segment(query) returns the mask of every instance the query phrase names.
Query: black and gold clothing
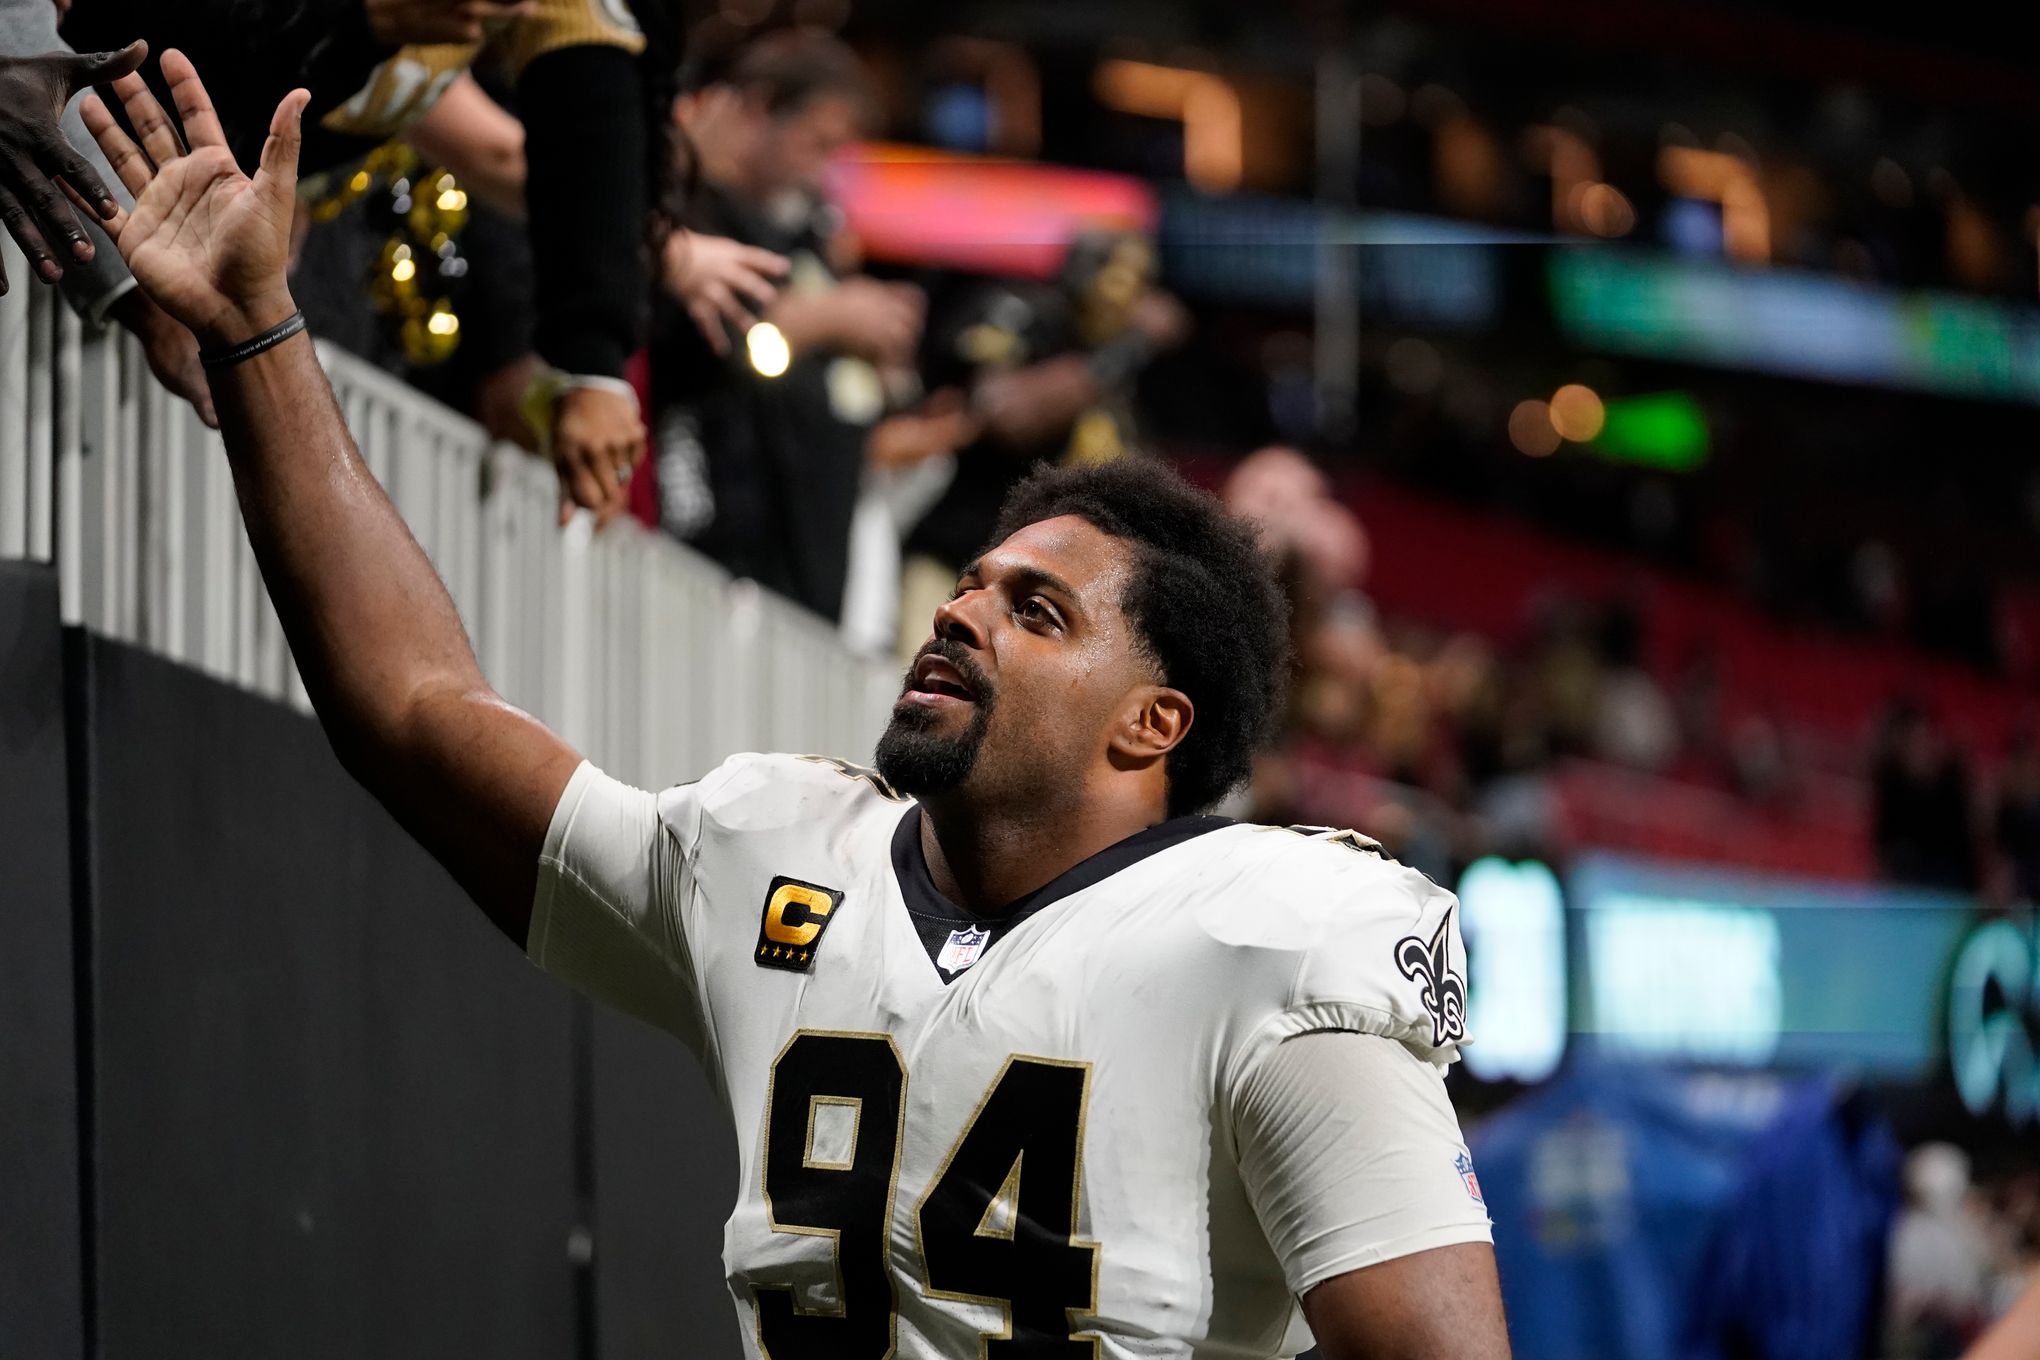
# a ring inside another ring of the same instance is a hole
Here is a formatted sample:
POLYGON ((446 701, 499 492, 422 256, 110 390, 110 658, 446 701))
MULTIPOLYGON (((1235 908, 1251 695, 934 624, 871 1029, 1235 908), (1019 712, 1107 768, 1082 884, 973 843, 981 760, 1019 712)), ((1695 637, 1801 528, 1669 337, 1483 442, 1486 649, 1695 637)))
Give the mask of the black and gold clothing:
MULTIPOLYGON (((527 130, 529 228, 534 251, 539 353, 567 372, 618 377, 637 340, 647 286, 641 248, 646 201, 644 104, 637 58, 646 43, 627 0, 541 0, 534 15, 497 24, 484 43, 392 47, 376 41, 359 0, 75 0, 62 33, 79 50, 113 49, 141 36, 155 54, 174 46, 190 56, 205 80, 238 162, 253 172, 275 105, 294 87, 311 91, 299 168, 306 191, 316 192, 324 173, 351 166, 421 118, 459 75, 484 55, 505 65, 527 130)), ((171 107, 154 59, 143 69, 167 107, 171 107)))

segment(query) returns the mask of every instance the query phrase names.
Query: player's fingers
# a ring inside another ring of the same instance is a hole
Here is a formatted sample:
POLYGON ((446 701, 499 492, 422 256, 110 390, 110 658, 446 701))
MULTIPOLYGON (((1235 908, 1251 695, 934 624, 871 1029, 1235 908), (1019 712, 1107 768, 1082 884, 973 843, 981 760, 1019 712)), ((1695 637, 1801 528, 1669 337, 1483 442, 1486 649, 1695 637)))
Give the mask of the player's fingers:
POLYGON ((302 115, 310 100, 310 92, 300 87, 286 95, 273 114, 269 133, 263 145, 257 175, 259 189, 283 206, 293 202, 296 190, 298 161, 302 142, 302 115))
POLYGON ((136 72, 147 55, 148 47, 145 41, 137 40, 116 51, 73 54, 65 63, 64 69, 69 95, 93 86, 109 83, 122 76, 136 72))
POLYGON ((0 222, 21 248, 31 267, 45 282, 54 282, 62 277, 63 269, 34 216, 13 193, 0 187, 0 222))
POLYGON ((206 146, 226 147, 227 140, 216 111, 193 63, 178 49, 169 49, 161 57, 161 69, 189 145, 193 149, 206 146))
POLYGON ((81 105, 81 115, 115 173, 133 196, 139 197, 153 176, 154 168, 117 122, 97 93, 86 96, 81 105))
POLYGON ((113 82, 113 89, 120 97, 136 141, 156 165, 161 166, 185 153, 176 130, 154 93, 140 75, 128 74, 113 82))

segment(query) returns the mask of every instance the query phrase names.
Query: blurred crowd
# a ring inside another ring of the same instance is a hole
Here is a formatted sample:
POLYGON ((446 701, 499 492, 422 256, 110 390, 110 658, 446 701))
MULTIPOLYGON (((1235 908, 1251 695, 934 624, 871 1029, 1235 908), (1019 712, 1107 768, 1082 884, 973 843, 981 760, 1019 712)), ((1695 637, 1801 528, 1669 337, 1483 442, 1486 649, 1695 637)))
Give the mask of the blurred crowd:
MULTIPOLYGON (((879 656, 916 643, 930 610, 986 535, 1005 489, 1039 461, 1105 461, 1138 451, 1130 383, 1151 356, 1183 338, 1185 312, 1157 286, 1153 243, 1135 233, 1080 234, 1053 279, 993 279, 871 268, 826 188, 832 160, 877 125, 878 89, 852 49, 813 25, 732 37, 711 23, 672 78, 647 144, 660 149, 643 297, 644 348, 593 375, 572 374, 547 356, 544 298, 522 290, 537 238, 479 195, 460 202, 459 221, 419 205, 468 177, 433 166, 474 160, 447 153, 454 120, 444 113, 311 210, 299 291, 318 328, 379 359, 559 467, 563 519, 581 507, 603 524, 627 512, 839 625, 852 647, 879 656), (590 429, 566 404, 588 384, 615 395, 623 416, 590 429), (451 257, 461 264, 453 280, 424 265, 451 257)), ((518 89, 478 68, 462 119, 507 117, 518 89)))
MULTIPOLYGON (((144 62, 136 50, 97 66, 52 52, 114 48, 134 37, 190 53, 205 73, 238 156, 252 163, 276 98, 297 84, 311 88, 293 288, 317 332, 386 366, 557 468, 562 516, 633 517, 837 624, 852 648, 879 657, 911 649, 1014 482, 1041 462, 1095 463, 1152 452, 1138 398, 1143 371, 1191 336, 1189 313, 1161 284, 1156 242, 1131 230, 1077 231, 1052 274, 1011 278, 872 262, 831 194, 833 164, 853 145, 904 122, 896 90, 832 32, 846 8, 813 0, 692 16, 674 0, 210 0, 171 7, 125 0, 0 0, 0 86, 48 106, 48 127, 8 124, 0 152, 22 197, 53 162, 57 114, 72 91, 144 62)), ((1236 460, 1221 480, 1229 503, 1258 522, 1284 561, 1299 648, 1285 734, 1242 803, 1266 820, 1360 825, 1441 878, 1486 853, 1557 855, 1607 829, 1611 803, 1656 806, 1659 826, 1622 834, 1673 836, 1684 797, 1729 800, 1723 844, 1850 817, 1867 866, 1889 881, 1980 893, 1993 903, 2040 900, 2040 748, 2027 733, 1992 751, 1965 748, 1925 699, 1897 701, 1879 728, 1837 758, 1781 717, 1726 703, 1716 658, 1697 651, 1674 673, 1651 664, 1646 601, 1544 593, 1507 638, 1377 610, 1366 591, 1371 544, 1352 493, 1306 454, 1279 444, 1236 460)), ((29 197, 8 223, 85 314, 133 329, 163 381, 209 415, 194 344, 146 306, 86 213, 29 197), (99 240, 92 262, 70 243, 99 240)), ((1933 648, 1920 629, 1969 615, 1905 580, 1905 564, 1950 554, 1853 551, 1846 603, 1874 635, 1933 648)), ((1582 463, 1561 497, 1574 517, 1602 526, 1639 519, 1595 498, 1626 485, 1582 463)), ((1270 372, 1264 396, 1279 430, 1282 406, 1309 407, 1270 372)), ((1461 478, 1482 476, 1472 456, 1429 461, 1461 478)), ((1810 554, 1813 537, 1791 516, 1782 542, 1810 554)), ((1393 136, 1371 165, 1396 166, 1393 136)), ((1501 478, 1526 476, 1506 451, 1501 478)))
MULTIPOLYGON (((2040 902, 2040 751, 2030 730, 2016 728, 2000 751, 1971 751, 1924 700, 1900 697, 1870 732, 1840 747, 1772 712, 1735 710, 1727 703, 1718 658, 1702 648, 1671 674, 1648 665, 1649 607, 1622 594, 1597 600, 1553 590, 1537 594, 1521 627, 1504 638, 1381 612, 1365 592, 1372 547, 1361 517, 1320 468, 1296 449, 1273 445, 1253 453, 1228 472, 1222 492, 1234 509, 1256 520, 1284 564, 1298 649, 1284 740, 1262 760, 1250 806, 1258 820, 1364 825, 1407 860, 1444 879, 1485 854, 1552 858, 1598 838, 1578 824, 1580 795, 1604 787, 1612 797, 1658 802, 1668 820, 1680 819, 1682 794, 1732 799, 1748 823, 1780 827, 1854 811, 1851 833, 1866 840, 1867 866, 1887 882, 1971 894, 1997 906, 2040 902)), ((1744 841, 1726 848, 1746 860, 1753 848, 1744 841)))

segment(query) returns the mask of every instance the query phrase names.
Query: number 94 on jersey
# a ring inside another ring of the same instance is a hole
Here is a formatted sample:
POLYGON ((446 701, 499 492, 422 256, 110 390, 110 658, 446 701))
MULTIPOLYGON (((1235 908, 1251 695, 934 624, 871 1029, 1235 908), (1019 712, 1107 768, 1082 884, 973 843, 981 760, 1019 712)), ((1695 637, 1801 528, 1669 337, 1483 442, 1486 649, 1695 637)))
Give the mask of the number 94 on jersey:
MULTIPOLYGON (((1095 1356, 1096 1339, 1076 1332, 1076 1320, 1096 1309, 1098 1245, 1076 1238, 1090 1065, 1015 1054, 1004 1063, 961 1130, 916 1131, 916 1138, 950 1138, 948 1152, 911 1213, 921 1290, 929 1297, 997 1306, 1004 1318, 1004 1330, 981 1333, 979 1351, 988 1360, 1095 1356)), ((774 1062, 767 1094, 762 1185, 771 1230, 832 1239, 837 1279, 832 1304, 818 1305, 787 1286, 753 1282, 758 1344, 769 1360, 878 1360, 895 1352, 900 1298, 892 1263, 892 1232, 905 1130, 907 1071, 890 1035, 802 1030, 774 1062)))

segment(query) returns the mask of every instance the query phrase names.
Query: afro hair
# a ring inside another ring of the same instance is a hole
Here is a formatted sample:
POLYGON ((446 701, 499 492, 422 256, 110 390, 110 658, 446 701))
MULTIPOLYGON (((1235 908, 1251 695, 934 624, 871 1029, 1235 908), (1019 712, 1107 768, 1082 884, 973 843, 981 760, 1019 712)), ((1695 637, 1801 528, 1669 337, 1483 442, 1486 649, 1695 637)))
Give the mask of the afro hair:
POLYGON ((995 544, 1033 523, 1066 515, 1079 516, 1103 532, 1135 546, 1136 562, 1121 605, 1164 682, 1188 696, 1195 712, 1191 730, 1166 759, 1168 812, 1175 817, 1207 808, 1248 779, 1254 757, 1275 727, 1289 667, 1288 608, 1273 563, 1257 544, 1253 528, 1159 462, 1133 457, 1098 466, 1041 468, 1015 486, 1004 503, 992 537, 995 544))

